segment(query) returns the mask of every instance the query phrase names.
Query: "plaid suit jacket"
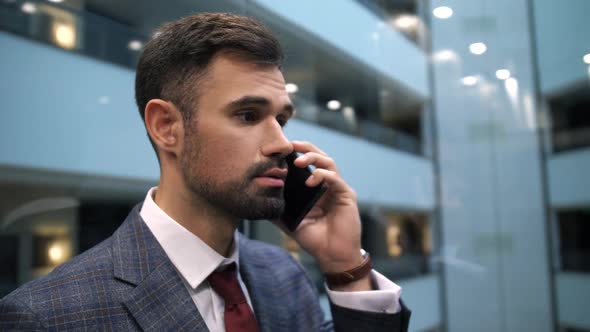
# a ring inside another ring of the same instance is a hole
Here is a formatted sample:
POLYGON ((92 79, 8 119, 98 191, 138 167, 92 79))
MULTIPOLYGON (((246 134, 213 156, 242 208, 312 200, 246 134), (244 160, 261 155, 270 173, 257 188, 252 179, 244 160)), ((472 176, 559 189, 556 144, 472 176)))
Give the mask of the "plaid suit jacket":
MULTIPOLYGON (((208 331, 205 324, 176 270, 155 238, 140 217, 138 204, 117 231, 107 240, 55 269, 52 273, 23 285, 0 301, 0 331, 208 331)), ((395 315, 361 312, 331 305, 334 322, 325 322, 314 285, 299 265, 284 250, 257 241, 240 238, 240 272, 249 291, 256 316, 262 331, 403 331, 407 329, 410 313, 404 306, 401 313, 395 315)))

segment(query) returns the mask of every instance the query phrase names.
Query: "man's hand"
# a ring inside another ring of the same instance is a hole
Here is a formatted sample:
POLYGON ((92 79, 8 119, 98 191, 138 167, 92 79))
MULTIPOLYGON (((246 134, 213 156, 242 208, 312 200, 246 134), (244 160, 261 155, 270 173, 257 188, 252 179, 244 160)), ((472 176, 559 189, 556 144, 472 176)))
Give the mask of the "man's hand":
MULTIPOLYGON (((313 164, 316 168, 306 182, 307 185, 313 187, 319 185, 323 180, 329 188, 301 223, 295 232, 290 234, 299 244, 303 248, 317 260, 323 273, 343 272, 359 266, 363 261, 360 253, 361 225, 357 202, 356 193, 345 182, 341 177, 334 161, 317 147, 308 142, 293 141, 294 150, 304 154, 295 160, 294 164, 298 167, 306 167, 313 164)), ((371 288, 369 278, 361 285, 369 287, 354 287, 358 290, 371 288)))

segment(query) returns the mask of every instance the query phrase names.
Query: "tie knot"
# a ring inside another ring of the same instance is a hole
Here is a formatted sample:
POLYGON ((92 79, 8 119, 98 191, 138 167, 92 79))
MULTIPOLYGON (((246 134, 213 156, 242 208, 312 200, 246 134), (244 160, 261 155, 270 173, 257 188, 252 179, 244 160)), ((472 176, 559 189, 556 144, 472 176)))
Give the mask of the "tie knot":
POLYGON ((225 305, 234 305, 246 302, 246 300, 237 277, 236 264, 232 263, 225 270, 212 272, 207 279, 210 285, 215 292, 224 299, 225 305))

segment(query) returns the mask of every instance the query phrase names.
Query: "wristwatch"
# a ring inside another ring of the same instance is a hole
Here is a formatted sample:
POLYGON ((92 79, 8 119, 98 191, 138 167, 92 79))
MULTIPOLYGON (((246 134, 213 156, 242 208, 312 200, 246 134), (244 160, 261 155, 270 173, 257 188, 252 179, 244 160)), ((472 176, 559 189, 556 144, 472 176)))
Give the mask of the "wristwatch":
POLYGON ((361 279, 368 275, 372 269, 372 262, 369 253, 362 249, 361 248, 361 253, 363 260, 361 264, 353 269, 342 272, 336 273, 328 273, 324 274, 327 283, 329 287, 342 286, 361 279))

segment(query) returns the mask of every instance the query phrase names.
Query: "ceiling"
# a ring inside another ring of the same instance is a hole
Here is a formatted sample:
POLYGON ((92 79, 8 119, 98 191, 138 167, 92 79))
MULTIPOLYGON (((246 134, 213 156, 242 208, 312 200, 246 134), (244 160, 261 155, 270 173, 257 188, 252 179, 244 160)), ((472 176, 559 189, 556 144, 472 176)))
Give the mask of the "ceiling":
MULTIPOLYGON (((342 104, 353 107, 360 113, 378 115, 373 117, 380 118, 391 126, 408 126, 403 123, 419 121, 419 112, 424 102, 419 96, 406 89, 403 85, 389 78, 382 77, 371 68, 332 46, 329 41, 325 41, 297 26, 250 2, 239 0, 196 1, 192 0, 149 1, 127 0, 85 0, 84 10, 96 15, 104 17, 129 27, 145 36, 150 36, 153 30, 164 22, 196 12, 217 12, 221 11, 239 13, 255 16, 269 26, 278 36, 285 49, 286 57, 284 72, 287 81, 295 83, 300 87, 300 95, 321 105, 332 99, 340 100, 342 104)), ((416 4, 414 0, 397 0, 396 4, 381 0, 378 5, 386 5, 388 11, 393 5, 408 11, 416 4)))

